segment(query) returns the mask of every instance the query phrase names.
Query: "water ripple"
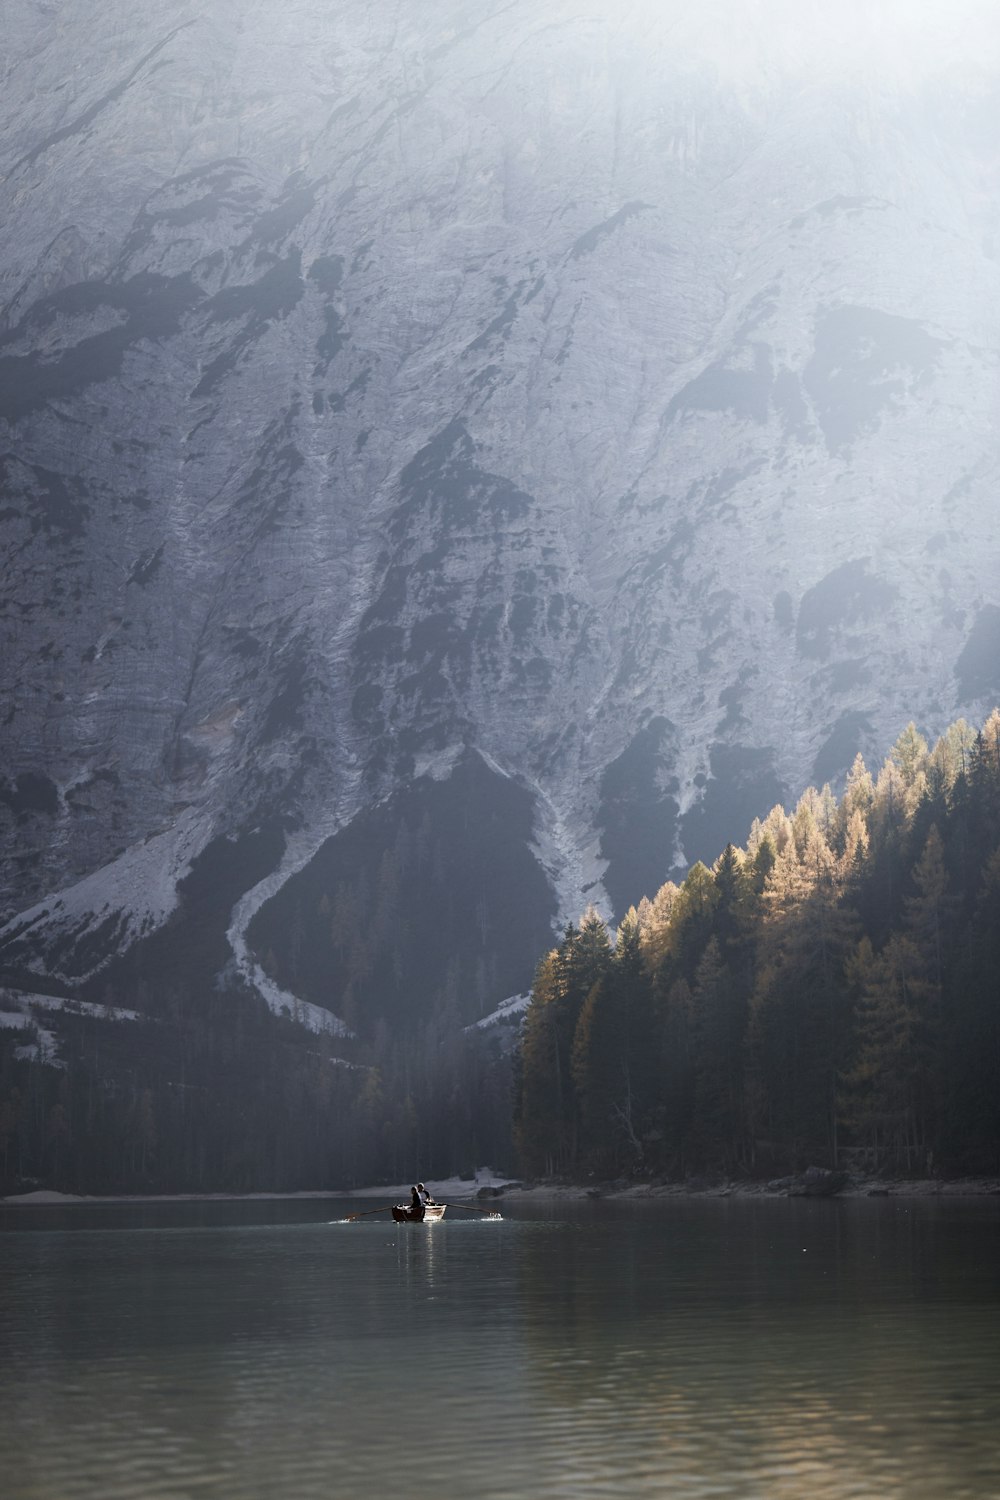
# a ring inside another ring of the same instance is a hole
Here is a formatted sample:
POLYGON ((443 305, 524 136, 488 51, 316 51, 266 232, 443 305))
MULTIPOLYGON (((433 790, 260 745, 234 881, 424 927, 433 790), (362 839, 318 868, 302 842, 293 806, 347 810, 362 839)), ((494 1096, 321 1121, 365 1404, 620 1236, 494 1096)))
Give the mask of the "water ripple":
POLYGON ((803 1212, 792 1205, 715 1203, 630 1212, 589 1205, 554 1221, 508 1216, 490 1228, 445 1224, 430 1233, 404 1226, 281 1223, 0 1234, 0 1450, 4 1455, 4 1500, 314 1500, 341 1500, 398 1488, 418 1500, 446 1491, 491 1500, 654 1500, 982 1500, 1000 1494, 1000 1372, 995 1334, 1000 1285, 1000 1215, 936 1205, 905 1218, 868 1203, 803 1212))

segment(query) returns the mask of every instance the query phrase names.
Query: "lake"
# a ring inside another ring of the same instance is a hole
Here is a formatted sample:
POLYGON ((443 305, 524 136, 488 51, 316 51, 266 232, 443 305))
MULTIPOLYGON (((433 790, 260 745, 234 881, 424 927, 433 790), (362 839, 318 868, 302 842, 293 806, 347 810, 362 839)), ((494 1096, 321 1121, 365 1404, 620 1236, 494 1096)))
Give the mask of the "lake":
POLYGON ((436 1227, 328 1221, 364 1205, 319 1200, 0 1208, 0 1488, 5 1500, 207 1497, 211 1500, 464 1496, 498 1500, 597 1496, 743 1500, 980 1500, 1000 1496, 1000 1199, 889 1200, 679 1199, 545 1204, 501 1199, 502 1223, 454 1210, 436 1227))

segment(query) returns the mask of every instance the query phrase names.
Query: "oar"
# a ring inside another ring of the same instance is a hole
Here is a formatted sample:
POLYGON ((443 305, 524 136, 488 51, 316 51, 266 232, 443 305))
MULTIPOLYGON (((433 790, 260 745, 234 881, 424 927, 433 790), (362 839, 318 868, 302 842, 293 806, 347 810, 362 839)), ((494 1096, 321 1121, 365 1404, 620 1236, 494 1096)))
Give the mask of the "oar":
POLYGON ((372 1210, 354 1214, 339 1222, 351 1222, 386 1211, 390 1211, 393 1205, 384 1205, 380 1207, 372 1210))
POLYGON ((441 1206, 465 1211, 476 1212, 490 1216, 499 1216, 498 1211, 494 1209, 488 1210, 472 1206, 453 1203, 442 1203, 441 1206))

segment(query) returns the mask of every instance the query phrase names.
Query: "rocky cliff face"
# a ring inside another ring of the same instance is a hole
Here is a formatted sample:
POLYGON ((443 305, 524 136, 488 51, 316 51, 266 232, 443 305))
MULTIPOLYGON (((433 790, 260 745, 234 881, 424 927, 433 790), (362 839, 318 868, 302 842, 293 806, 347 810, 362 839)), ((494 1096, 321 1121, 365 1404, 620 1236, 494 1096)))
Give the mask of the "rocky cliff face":
POLYGON ((804 43, 780 5, 754 9, 759 30, 740 33, 724 10, 568 3, 319 4, 316 0, 173 0, 155 12, 123 0, 15 6, 0 101, 0 409, 2 433, 4 960, 25 984, 86 985, 198 900, 215 925, 211 959, 318 1026, 358 1005, 320 951, 333 923, 383 926, 395 957, 365 1003, 409 987, 429 1000, 448 986, 469 1015, 525 983, 551 916, 572 917, 590 900, 617 911, 696 857, 710 859, 776 801, 843 773, 857 750, 880 756, 911 717, 932 734, 961 712, 980 717, 1000 690, 1000 562, 996 544, 1000 322, 996 57, 986 30, 964 59, 915 35, 901 53, 804 43), (466 945, 457 971, 429 943, 395 938, 414 881, 434 897, 419 913, 466 945))

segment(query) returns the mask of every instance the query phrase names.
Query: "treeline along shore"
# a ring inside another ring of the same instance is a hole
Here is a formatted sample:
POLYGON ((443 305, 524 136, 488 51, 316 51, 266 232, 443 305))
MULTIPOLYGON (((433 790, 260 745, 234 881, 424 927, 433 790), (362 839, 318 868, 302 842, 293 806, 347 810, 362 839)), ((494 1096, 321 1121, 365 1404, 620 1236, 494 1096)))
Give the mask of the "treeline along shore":
POLYGON ((779 807, 753 826, 745 849, 729 845, 711 869, 696 863, 680 886, 670 882, 627 912, 614 937, 592 909, 540 963, 525 1021, 515 1095, 514 1134, 522 1169, 533 1176, 577 1179, 712 1174, 744 1180, 817 1165, 858 1173, 914 1177, 1000 1173, 1000 713, 994 711, 978 733, 959 720, 930 748, 911 723, 874 777, 857 757, 841 798, 810 787, 790 814, 779 807))
POLYGON ((791 812, 777 807, 737 846, 637 902, 614 932, 594 909, 585 913, 539 963, 518 1045, 511 1026, 468 1026, 451 985, 431 1007, 390 1027, 379 1019, 350 1039, 312 1034, 269 1013, 258 995, 216 982, 226 956, 207 938, 139 976, 33 1013, 31 1026, 0 1025, 0 1195, 43 1189, 85 1194, 291 1192, 466 1175, 485 1160, 509 1175, 537 1182, 765 1181, 815 1165, 870 1178, 1000 1177, 1000 712, 993 711, 979 732, 959 720, 930 748, 911 723, 875 775, 857 757, 841 797, 810 787, 791 812))

